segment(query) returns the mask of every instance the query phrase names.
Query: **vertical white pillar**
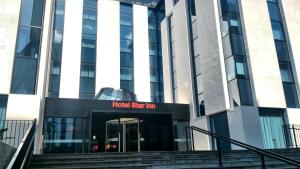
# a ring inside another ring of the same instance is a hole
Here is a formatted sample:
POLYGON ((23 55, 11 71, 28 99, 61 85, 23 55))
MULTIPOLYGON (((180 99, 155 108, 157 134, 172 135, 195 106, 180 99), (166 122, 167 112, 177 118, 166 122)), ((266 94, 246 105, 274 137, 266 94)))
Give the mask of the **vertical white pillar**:
POLYGON ((140 101, 151 101, 150 92, 150 73, 149 48, 148 25, 148 11, 147 7, 139 5, 133 5, 133 22, 134 28, 133 26, 134 40, 134 84, 135 94, 137 95, 137 99, 140 101))
POLYGON ((64 34, 62 54, 61 73, 60 89, 59 98, 79 98, 80 71, 81 53, 82 24, 83 0, 66 0, 65 5, 65 13, 64 34))

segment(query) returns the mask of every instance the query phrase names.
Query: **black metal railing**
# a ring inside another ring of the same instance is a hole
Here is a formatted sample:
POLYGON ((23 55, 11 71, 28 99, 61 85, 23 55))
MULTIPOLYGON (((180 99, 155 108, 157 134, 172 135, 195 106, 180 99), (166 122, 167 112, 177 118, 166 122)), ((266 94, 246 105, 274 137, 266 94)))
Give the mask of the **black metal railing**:
POLYGON ((32 125, 30 127, 27 131, 25 135, 17 149, 8 166, 7 169, 26 169, 28 166, 30 160, 33 153, 34 147, 34 142, 35 134, 37 130, 37 123, 36 119, 32 121, 32 125))
POLYGON ((300 125, 293 124, 289 124, 287 125, 283 125, 283 128, 285 136, 287 147, 288 148, 300 148, 300 125))
POLYGON ((227 142, 234 145, 241 147, 245 149, 256 153, 260 156, 262 169, 264 169, 266 168, 265 161, 265 157, 269 157, 295 166, 300 167, 300 161, 295 160, 276 153, 272 152, 249 145, 238 141, 233 139, 228 138, 200 128, 193 126, 187 126, 187 134, 189 130, 190 132, 188 133, 190 133, 192 141, 192 150, 195 150, 194 145, 194 140, 193 131, 196 131, 209 136, 213 138, 214 139, 216 139, 217 153, 218 158, 219 166, 223 166, 222 155, 221 147, 220 145, 220 141, 227 142))
POLYGON ((31 120, 0 120, 0 141, 1 141, 7 144, 16 148, 17 148, 25 134, 26 134, 26 132, 32 124, 34 122, 31 120))

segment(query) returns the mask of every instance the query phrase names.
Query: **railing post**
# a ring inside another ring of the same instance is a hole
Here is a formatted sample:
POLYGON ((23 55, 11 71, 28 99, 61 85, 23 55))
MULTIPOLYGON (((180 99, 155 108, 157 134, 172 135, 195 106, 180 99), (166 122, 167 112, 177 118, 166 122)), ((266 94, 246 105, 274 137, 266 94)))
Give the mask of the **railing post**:
POLYGON ((188 151, 189 150, 188 145, 188 126, 186 126, 186 150, 188 151))
POLYGON ((220 142, 219 138, 216 138, 217 144, 218 158, 219 162, 219 166, 222 166, 222 158, 221 151, 220 142))
POLYGON ((261 162, 262 166, 261 164, 262 169, 265 169, 266 168, 265 163, 264 155, 262 153, 261 155, 261 162))
POLYGON ((295 128, 293 124, 292 126, 293 134, 296 148, 298 148, 296 135, 295 132, 295 128))
POLYGON ((193 129, 191 127, 190 130, 191 128, 190 132, 191 130, 191 134, 192 146, 192 150, 194 151, 195 150, 194 145, 194 139, 193 135, 194 137, 193 133, 193 129))

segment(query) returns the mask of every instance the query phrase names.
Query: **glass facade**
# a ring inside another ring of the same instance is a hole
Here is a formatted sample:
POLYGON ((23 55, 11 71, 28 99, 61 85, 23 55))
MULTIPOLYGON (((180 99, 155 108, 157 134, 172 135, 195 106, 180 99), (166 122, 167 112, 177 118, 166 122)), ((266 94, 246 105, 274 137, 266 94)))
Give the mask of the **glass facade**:
POLYGON ((62 51, 63 39, 64 25, 65 1, 63 0, 55 0, 55 5, 54 22, 52 30, 53 30, 52 44, 51 55, 51 63, 49 81, 48 93, 48 97, 55 97, 55 98, 59 97, 60 82, 61 66, 62 51))
MULTIPOLYGON (((0 95, 0 131, 4 126, 4 124, 2 120, 5 120, 6 118, 7 105, 8 97, 7 95, 0 95)), ((1 132, 0 134, 0 139, 1 137, 1 132)))
POLYGON ((290 56, 288 50, 287 40, 286 39, 282 20, 278 2, 277 0, 267 0, 268 7, 271 23, 276 50, 278 59, 281 76, 281 80, 282 80, 285 97, 286 103, 288 108, 298 108, 299 106, 299 101, 297 95, 293 73, 291 65, 290 56))
POLYGON ((163 10, 159 9, 160 8, 154 9, 148 8, 148 23, 149 43, 150 73, 151 96, 151 101, 154 102, 164 102, 163 83, 162 61, 161 37, 160 24, 163 19, 164 19, 165 15, 163 10))
POLYGON ((253 101, 251 89, 250 80, 248 74, 247 61, 244 40, 240 18, 239 7, 238 0, 219 0, 222 14, 220 19, 221 21, 221 25, 223 44, 223 48, 225 60, 226 69, 227 73, 227 78, 231 104, 231 106, 239 106, 244 105, 251 106, 253 105, 253 101))
POLYGON ((134 79, 133 54, 133 9, 131 4, 120 3, 120 88, 128 91, 134 93, 134 79))
POLYGON ((13 71, 11 89, 11 93, 20 94, 36 94, 36 84, 38 72, 38 68, 40 55, 40 47, 42 27, 44 8, 44 0, 22 0, 21 7, 19 25, 16 47, 13 71))
POLYGON ((90 99, 94 98, 95 94, 95 90, 96 60, 96 50, 97 28, 97 0, 84 0, 83 14, 82 31, 82 37, 81 58, 81 62, 80 81, 80 85, 79 98, 86 99, 90 99))

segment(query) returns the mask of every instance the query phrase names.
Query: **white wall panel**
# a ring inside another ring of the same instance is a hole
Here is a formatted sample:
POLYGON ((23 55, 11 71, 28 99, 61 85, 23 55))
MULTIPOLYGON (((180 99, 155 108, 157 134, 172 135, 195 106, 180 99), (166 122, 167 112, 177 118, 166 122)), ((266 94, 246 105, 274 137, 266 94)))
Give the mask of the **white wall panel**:
POLYGON ((283 11, 282 14, 285 20, 286 24, 286 29, 288 36, 289 41, 290 43, 291 55, 293 64, 292 64, 294 72, 294 76, 296 76, 295 81, 296 79, 296 87, 298 91, 298 97, 300 100, 300 18, 300 1, 298 0, 283 0, 279 2, 281 2, 283 11))
POLYGON ((80 71, 81 53, 82 24, 83 0, 66 0, 65 5, 65 14, 64 33, 63 46, 62 55, 61 72, 60 89, 59 98, 78 98, 79 96, 80 71))
POLYGON ((241 0, 241 15, 244 22, 245 28, 245 36, 247 43, 247 56, 249 60, 248 63, 250 72, 249 72, 252 77, 252 82, 254 87, 255 93, 253 97, 257 102, 257 106, 262 107, 278 107, 282 108, 286 107, 285 100, 279 67, 271 26, 267 5, 267 1, 257 0, 241 0), (254 13, 252 10, 256 9, 254 13))
POLYGON ((96 83, 95 94, 103 87, 112 87, 117 89, 120 88, 120 15, 119 10, 120 12, 120 6, 118 1, 104 0, 100 0, 102 1, 98 1, 98 19, 97 17, 98 22, 97 29, 98 29, 97 34, 97 48, 96 71, 96 83))
POLYGON ((8 98, 7 108, 6 117, 7 120, 32 120, 35 118, 39 118, 40 109, 40 105, 41 101, 40 97, 36 95, 30 95, 14 94, 10 94, 8 98))
POLYGON ((134 90, 138 100, 141 101, 151 101, 150 92, 150 69, 149 48, 148 25, 148 12, 147 7, 139 5, 133 5, 133 20, 134 28, 133 26, 134 40, 134 90))
POLYGON ((14 56, 16 40, 17 33, 18 27, 18 22, 20 10, 21 0, 0 0, 0 93, 3 94, 8 94, 10 91, 11 78, 12 74, 14 56))

